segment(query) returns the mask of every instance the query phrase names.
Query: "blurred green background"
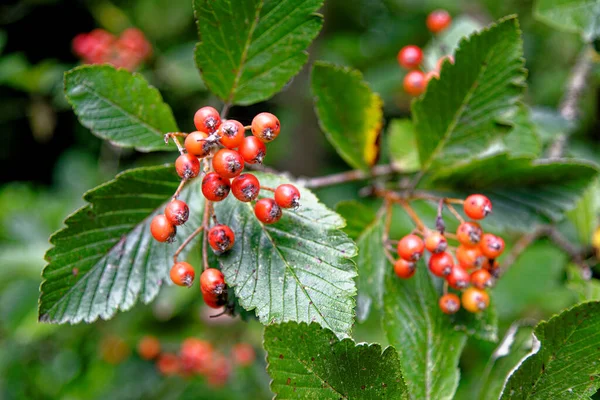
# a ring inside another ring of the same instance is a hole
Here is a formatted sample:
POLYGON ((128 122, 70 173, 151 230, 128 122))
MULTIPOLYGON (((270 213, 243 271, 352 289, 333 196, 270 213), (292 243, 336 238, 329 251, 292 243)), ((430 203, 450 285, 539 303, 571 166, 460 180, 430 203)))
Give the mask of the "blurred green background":
MULTIPOLYGON (((102 399, 167 398, 254 399, 271 398, 261 345, 262 326, 254 321, 248 323, 226 317, 211 320, 198 292, 166 287, 152 305, 139 305, 109 321, 100 321, 92 325, 58 326, 37 324, 37 297, 49 234, 60 228, 64 218, 82 204, 81 194, 127 168, 173 161, 173 153, 143 154, 116 148, 96 138, 78 122, 62 94, 62 73, 79 64, 70 47, 73 36, 100 27, 117 34, 129 26, 139 27, 153 45, 154 56, 138 70, 159 89, 172 108, 182 130, 192 131, 192 115, 201 105, 221 106, 206 90, 193 63, 192 50, 197 39, 190 0, 76 1, 3 1, 0 7, 0 232, 0 399, 102 399), (143 335, 156 335, 167 350, 176 351, 183 338, 194 336, 209 340, 226 355, 233 344, 243 342, 252 344, 258 353, 253 367, 236 368, 224 388, 209 387, 201 378, 162 377, 151 362, 142 360, 134 350, 143 335), (116 342, 118 357, 113 355, 116 342)), ((484 25, 507 14, 518 14, 524 35, 526 64, 529 71, 527 101, 538 114, 556 108, 563 91, 564 83, 583 43, 577 35, 558 32, 532 19, 532 1, 522 0, 386 0, 326 0, 324 29, 311 49, 311 60, 323 59, 359 68, 374 89, 384 98, 386 119, 409 116, 410 99, 402 90, 403 71, 397 66, 396 53, 404 44, 426 45, 431 38, 424 24, 427 13, 436 8, 448 9, 454 17, 468 17, 484 25)), ((283 128, 279 140, 270 145, 266 165, 300 176, 316 176, 348 169, 320 133, 312 106, 306 67, 281 93, 265 103, 231 109, 229 116, 246 123, 258 112, 268 110, 279 115, 283 128)), ((567 258, 548 242, 539 241, 514 265, 494 291, 493 298, 500 316, 501 336, 515 319, 542 319, 577 301, 577 295, 565 286, 567 258)), ((598 161, 598 111, 595 69, 583 99, 583 122, 572 140, 571 154, 598 161)), ((473 398, 481 373, 495 345, 471 340, 461 360, 462 379, 457 398, 473 398)), ((357 198, 361 184, 350 184, 317 191, 324 202, 333 208, 339 200, 357 198)), ((386 343, 380 328, 374 321, 355 328, 355 339, 386 343)), ((399 232, 408 229, 408 220, 399 218, 394 227, 399 232)))

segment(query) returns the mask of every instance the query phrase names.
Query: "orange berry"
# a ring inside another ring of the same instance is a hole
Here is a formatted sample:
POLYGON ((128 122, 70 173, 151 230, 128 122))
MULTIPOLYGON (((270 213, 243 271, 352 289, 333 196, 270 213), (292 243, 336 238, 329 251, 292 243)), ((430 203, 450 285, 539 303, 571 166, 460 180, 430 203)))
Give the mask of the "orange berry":
POLYGON ((470 287, 463 292, 461 297, 462 303, 463 308, 472 313, 476 313, 486 309, 489 305, 489 297, 488 293, 482 290, 475 287, 470 287))

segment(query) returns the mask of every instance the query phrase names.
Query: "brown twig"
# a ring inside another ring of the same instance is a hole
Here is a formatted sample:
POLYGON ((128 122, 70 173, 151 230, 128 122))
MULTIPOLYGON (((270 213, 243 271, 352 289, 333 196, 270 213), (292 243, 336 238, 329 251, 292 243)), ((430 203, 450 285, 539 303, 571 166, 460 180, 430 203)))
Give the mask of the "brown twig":
POLYGON ((166 144, 168 144, 169 139, 172 139, 173 141, 176 145, 180 154, 184 154, 185 152, 184 148, 182 146, 179 141, 178 137, 183 137, 183 138, 187 137, 187 133, 179 132, 169 132, 164 135, 164 139, 166 144))
POLYGON ((227 116, 227 114, 232 104, 226 103, 221 110, 220 114, 220 118, 223 120, 225 120, 227 116))
POLYGON ((188 237, 179 247, 176 251, 173 256, 174 263, 177 263, 179 254, 183 251, 183 250, 193 239, 194 238, 204 230, 204 226, 199 226, 195 231, 191 233, 188 237))
POLYGON ((335 174, 311 178, 300 178, 298 182, 308 188, 319 188, 327 186, 331 186, 348 182, 364 180, 376 177, 390 175, 401 172, 393 168, 392 164, 386 164, 384 165, 378 165, 374 167, 368 172, 360 170, 353 170, 335 174))
MULTIPOLYGON (((384 223, 384 228, 382 236, 382 241, 384 244, 389 241, 389 233, 391 226, 393 209, 392 208, 392 202, 386 199, 383 205, 378 214, 384 213, 385 218, 384 223)), ((383 250, 386 257, 391 264, 394 265, 396 261, 385 245, 383 249, 383 250)))
POLYGON ((179 195, 188 181, 188 179, 183 177, 177 189, 173 195, 172 197, 173 199, 177 199, 179 195))

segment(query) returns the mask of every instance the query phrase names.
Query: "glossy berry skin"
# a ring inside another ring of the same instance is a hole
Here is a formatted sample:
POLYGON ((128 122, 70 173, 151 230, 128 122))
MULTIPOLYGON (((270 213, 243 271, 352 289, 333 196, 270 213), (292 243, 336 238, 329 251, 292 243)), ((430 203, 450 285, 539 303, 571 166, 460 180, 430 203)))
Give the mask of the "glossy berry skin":
POLYGON ((456 233, 458 241, 462 244, 468 246, 475 246, 480 242, 483 232, 479 224, 472 222, 464 222, 459 225, 456 233))
POLYGON ((469 247, 464 245, 460 245, 456 250, 455 254, 458 262, 463 268, 470 269, 481 266, 485 259, 481 251, 478 247, 469 247))
POLYGON ((214 226, 209 230, 208 235, 208 240, 211 247, 216 253, 220 254, 225 252, 231 249, 235 242, 235 235, 229 226, 223 224, 219 224, 214 226))
POLYGON ((189 134, 186 138, 184 144, 185 148, 188 153, 200 158, 205 157, 210 154, 213 144, 206 140, 209 136, 206 132, 194 131, 189 134))
POLYGON ((180 370, 180 361, 176 354, 168 353, 163 353, 158 357, 156 364, 157 368, 162 375, 168 376, 172 376, 177 374, 180 370))
POLYGON ((489 259, 494 259, 498 257, 503 253, 505 246, 504 240, 501 238, 492 234, 487 233, 483 235, 481 240, 479 244, 479 248, 485 257, 489 259))
POLYGON ((455 294, 451 293, 448 293, 440 297, 439 302, 439 306, 442 312, 449 315, 453 314, 459 311, 460 307, 460 301, 459 297, 455 294))
POLYGON ((210 172, 204 176, 202 183, 202 192, 205 198, 210 201, 216 202, 224 200, 228 195, 230 191, 230 185, 229 180, 222 177, 218 174, 214 172, 210 172))
POLYGON ((430 271, 436 276, 441 277, 445 277, 449 275, 452 271, 454 267, 454 260, 451 255, 447 252, 440 252, 442 253, 432 254, 430 258, 428 266, 430 271))
POLYGON ((231 183, 231 189, 234 196, 240 201, 245 202, 249 202, 254 200, 258 197, 260 190, 260 181, 252 174, 246 173, 240 175, 233 179, 231 183))
POLYGON ((480 269, 471 273, 471 284, 475 287, 479 289, 484 289, 492 287, 494 283, 494 279, 490 273, 485 269, 480 269))
POLYGON ((282 210, 273 199, 269 198, 264 198, 257 201, 254 208, 255 215, 259 221, 265 224, 273 224, 277 222, 281 219, 282 215, 282 210))
POLYGON ((147 360, 151 360, 156 358, 160 354, 161 348, 160 342, 157 338, 153 336, 147 335, 142 338, 139 342, 137 347, 138 353, 142 359, 147 360))
POLYGON ((451 23, 452 19, 448 12, 442 9, 438 9, 431 12, 428 16, 426 22, 427 27, 431 33, 438 33, 446 29, 451 23))
POLYGON ((244 343, 238 343, 233 346, 231 350, 231 354, 235 364, 242 367, 247 367, 253 364, 255 360, 256 356, 254 349, 251 345, 244 343))
POLYGON ((197 130, 202 132, 209 133, 209 134, 215 132, 219 128, 221 124, 221 120, 220 116, 218 112, 215 108, 206 106, 201 108, 195 113, 194 118, 194 123, 197 130))
POLYGON ((174 225, 182 225, 188 220, 189 216, 189 208, 186 203, 180 200, 173 200, 165 207, 165 216, 170 223, 174 225))
POLYGON ((452 269, 452 272, 445 278, 450 286, 455 289, 460 290, 464 289, 468 287, 470 282, 470 275, 462 266, 458 265, 452 269))
POLYGON ((430 232, 425 238, 425 247, 429 252, 434 253, 438 253, 442 252, 446 250, 448 245, 446 238, 442 234, 438 232, 430 232))
POLYGON ((187 153, 179 156, 176 160, 175 164, 176 170, 179 176, 184 179, 190 179, 195 177, 199 175, 200 169, 200 163, 197 157, 191 154, 187 153))
POLYGON ((245 137, 245 130, 243 125, 239 121, 235 120, 225 120, 219 128, 218 133, 222 145, 230 149, 236 148, 240 146, 243 141, 245 137))
POLYGON ((403 81, 403 85, 405 92, 412 96, 419 96, 425 91, 427 82, 425 76, 423 72, 417 70, 413 70, 406 74, 403 81))
POLYGON ((221 149, 213 156, 212 164, 214 171, 221 176, 225 178, 230 179, 240 175, 244 168, 244 161, 241 155, 236 151, 229 149, 221 149))
POLYGON ((172 267, 170 271, 170 277, 173 283, 179 286, 183 286, 190 287, 193 282, 195 277, 195 273, 194 269, 192 265, 186 262, 176 262, 172 267))
POLYGON ((295 208, 299 207, 300 193, 298 189, 294 185, 288 184, 282 184, 275 189, 274 196, 275 201, 280 207, 285 208, 295 208))
POLYGON ((410 234, 405 236, 398 242, 397 249, 398 256, 407 261, 416 261, 420 259, 424 251, 425 245, 422 239, 418 235, 410 234))
POLYGON ((226 290, 226 285, 223 273, 219 270, 214 268, 209 268, 204 270, 200 278, 200 284, 202 293, 218 295, 223 294, 226 290))
POLYGON ((422 50, 417 46, 413 45, 409 45, 402 48, 397 55, 397 59, 400 65, 405 68, 409 70, 413 69, 417 67, 421 64, 423 58, 423 54, 422 50))
POLYGON ((394 264, 394 271, 396 275, 400 278, 405 279, 411 278, 415 274, 416 270, 416 264, 413 262, 404 260, 400 258, 394 264))
POLYGON ((474 194, 467 197, 464 202, 464 211, 467 216, 472 219, 476 220, 480 220, 484 218, 492 212, 492 204, 490 200, 485 196, 478 194, 474 194))
POLYGON ((239 153, 242 157, 246 163, 253 164, 262 164, 263 160, 266 155, 266 147, 264 143, 254 136, 247 136, 244 140, 239 147, 239 153))
POLYGON ((277 117, 270 113, 264 112, 255 116, 252 122, 251 127, 252 134, 256 137, 263 142, 269 142, 275 139, 279 135, 280 131, 280 123, 277 117))
POLYGON ((489 297, 488 293, 482 290, 475 287, 470 287, 463 292, 461 297, 462 303, 463 308, 472 313, 477 313, 486 309, 489 305, 489 297))
POLYGON ((150 226, 151 233, 155 240, 159 242, 172 242, 176 234, 176 227, 172 224, 169 221, 164 215, 156 215, 152 220, 150 226))

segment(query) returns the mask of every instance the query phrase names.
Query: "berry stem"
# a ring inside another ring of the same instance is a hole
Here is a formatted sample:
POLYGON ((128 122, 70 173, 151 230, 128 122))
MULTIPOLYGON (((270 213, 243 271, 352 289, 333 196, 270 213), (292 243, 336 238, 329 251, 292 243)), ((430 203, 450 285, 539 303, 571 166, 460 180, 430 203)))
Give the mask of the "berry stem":
POLYGON ((244 126, 244 128, 246 131, 251 130, 251 125, 248 125, 244 126))
POLYGON ((179 247, 176 251, 173 256, 174 263, 178 263, 178 257, 179 255, 183 250, 193 239, 194 238, 204 230, 204 226, 199 226, 195 231, 191 233, 179 247))
POLYGON ((184 149, 180 143, 178 137, 186 137, 187 135, 186 133, 180 132, 170 132, 164 135, 165 143, 168 143, 168 139, 172 139, 176 145, 180 154, 185 154, 185 150, 184 149))
MULTIPOLYGON (((208 249, 208 235, 204 233, 202 243, 202 250, 203 270, 209 269, 207 247, 208 249)), ((212 206, 212 202, 205 200, 205 204, 204 209, 202 225, 203 227, 207 228, 212 206)))
POLYGON ((389 175, 401 172, 393 167, 390 163, 385 165, 379 165, 375 166, 368 172, 361 170, 353 170, 335 174, 319 177, 298 179, 299 183, 303 184, 306 188, 318 188, 336 185, 354 181, 366 180, 372 178, 389 175))
MULTIPOLYGON (((378 218, 383 212, 385 216, 384 224, 384 228, 382 236, 382 241, 384 244, 389 242, 389 233, 391 225, 392 219, 393 208, 393 204, 390 200, 386 198, 383 205, 378 212, 378 218)), ((389 262, 393 265, 395 264, 395 260, 386 245, 383 249, 385 255, 389 262)))
POLYGON ((270 187, 262 186, 261 184, 260 189, 263 190, 272 192, 276 192, 274 191, 276 190, 270 187))
POLYGON ((231 107, 231 104, 227 103, 225 103, 220 113, 220 116, 222 120, 225 120, 230 107, 231 107))
POLYGON ((448 283, 446 279, 444 279, 443 284, 443 295, 446 295, 448 292, 448 283))
POLYGON ((440 199, 438 205, 436 223, 436 228, 439 232, 439 233, 443 235, 445 231, 445 224, 443 218, 443 211, 444 199, 440 199))
POLYGON ((462 217, 450 203, 446 203, 446 205, 451 213, 455 216, 460 223, 464 223, 465 221, 462 217))
POLYGON ((177 199, 184 187, 188 180, 187 178, 183 178, 180 183, 177 189, 173 195, 172 198, 173 200, 177 199))
POLYGON ((424 233, 425 233, 429 230, 428 229, 424 224, 410 205, 405 199, 398 199, 397 203, 401 206, 413 221, 418 229, 424 233))

